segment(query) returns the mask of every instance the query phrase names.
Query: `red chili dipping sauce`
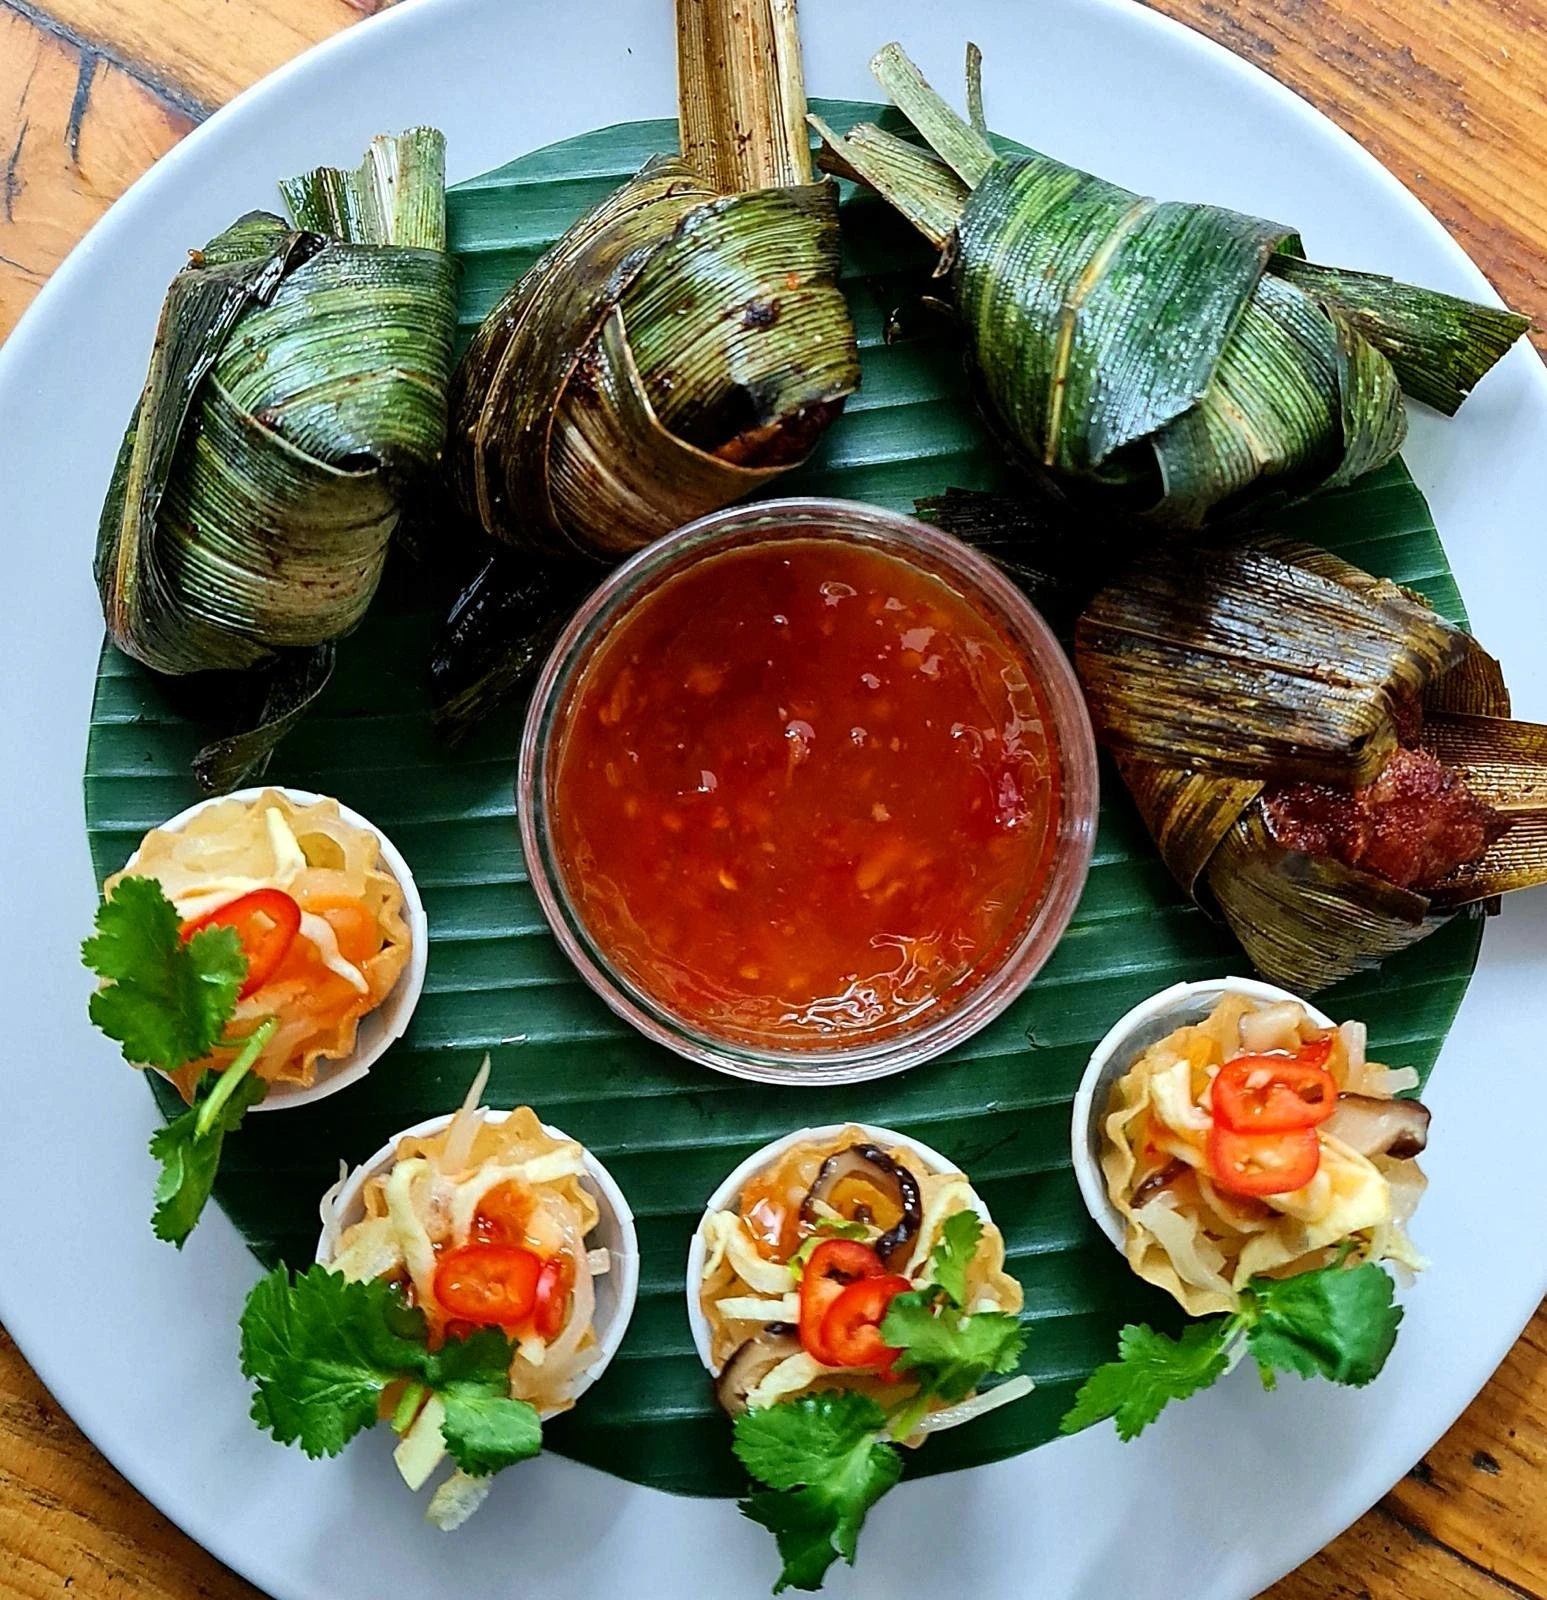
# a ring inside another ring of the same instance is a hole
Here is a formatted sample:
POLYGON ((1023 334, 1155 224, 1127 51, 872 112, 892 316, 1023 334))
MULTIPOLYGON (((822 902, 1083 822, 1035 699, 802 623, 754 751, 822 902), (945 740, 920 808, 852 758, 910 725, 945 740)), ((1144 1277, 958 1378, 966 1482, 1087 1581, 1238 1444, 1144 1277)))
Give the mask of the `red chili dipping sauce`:
POLYGON ((822 539, 778 539, 712 556, 663 581, 620 620, 578 680, 561 721, 553 803, 554 844, 569 897, 598 947, 631 983, 684 1020, 753 1042, 859 1043, 960 1002, 1024 931, 1049 877, 1058 822, 1058 768, 1044 696, 1024 658, 997 625, 940 580, 884 552, 822 539))

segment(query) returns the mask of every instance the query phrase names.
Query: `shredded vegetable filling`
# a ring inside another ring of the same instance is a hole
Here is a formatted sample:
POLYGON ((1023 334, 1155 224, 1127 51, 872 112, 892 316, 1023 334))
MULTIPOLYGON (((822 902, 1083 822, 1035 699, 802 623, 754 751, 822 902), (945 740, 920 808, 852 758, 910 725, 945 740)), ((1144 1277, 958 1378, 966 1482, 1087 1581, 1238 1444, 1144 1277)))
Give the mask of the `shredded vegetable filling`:
POLYGON ((1297 1003, 1265 1005, 1228 993, 1204 1022, 1180 1028, 1144 1051, 1112 1088, 1103 1128, 1102 1168, 1110 1198, 1126 1220, 1125 1253, 1135 1273, 1171 1293, 1193 1317, 1237 1310, 1241 1288, 1255 1275, 1282 1277, 1330 1264, 1345 1250, 1354 1261, 1390 1261, 1403 1270, 1425 1266, 1404 1232, 1426 1183, 1414 1157, 1425 1143, 1429 1112, 1415 1101, 1394 1098, 1417 1084, 1417 1074, 1367 1062, 1364 1025, 1350 1022, 1333 1031, 1317 1027, 1297 1003))
MULTIPOLYGON (((1006 1272, 1004 1242, 963 1173, 929 1169, 912 1149, 876 1147, 863 1129, 850 1125, 831 1138, 793 1145, 746 1184, 733 1207, 709 1213, 700 1226, 706 1250, 698 1298, 710 1331, 711 1353, 721 1404, 734 1411, 771 1405, 817 1389, 851 1389, 866 1393, 890 1410, 913 1391, 903 1376, 886 1372, 884 1359, 866 1363, 863 1350, 824 1350, 813 1321, 811 1272, 822 1270, 821 1249, 828 1247, 837 1279, 870 1269, 892 1293, 924 1288, 934 1281, 934 1253, 950 1216, 968 1210, 980 1216, 983 1229, 965 1273, 965 1310, 1017 1312, 1023 1300, 1020 1284, 1006 1272), (859 1255, 845 1262, 844 1249, 859 1255)), ((927 1417, 908 1442, 919 1443, 929 1430, 927 1417)))
MULTIPOLYGON (((108 895, 124 875, 155 878, 184 920, 184 931, 206 919, 231 915, 266 892, 279 891, 299 908, 299 926, 257 988, 244 988, 228 1031, 237 1044, 267 1017, 279 1023, 252 1069, 267 1081, 309 1086, 316 1080, 319 1062, 344 1057, 353 1050, 360 1021, 386 999, 408 962, 411 947, 402 887, 380 861, 380 843, 373 831, 345 822, 334 799, 301 805, 272 789, 249 801, 232 798, 202 810, 181 830, 156 829, 147 834, 131 867, 107 881, 108 895)), ((186 1099, 206 1069, 226 1067, 238 1050, 227 1047, 180 1070, 172 1079, 186 1099)))
POLYGON ((347 1278, 395 1281, 427 1318, 432 1346, 481 1326, 499 1326, 513 1342, 509 1392, 547 1416, 570 1408, 586 1374, 603 1353, 594 1326, 596 1277, 610 1269, 609 1252, 585 1243, 599 1219, 598 1202, 583 1182, 584 1154, 577 1142, 549 1134, 526 1106, 497 1121, 476 1106, 486 1077, 482 1073, 467 1101, 448 1126, 436 1135, 401 1137, 391 1167, 368 1178, 362 1190, 365 1217, 340 1230, 334 1211, 335 1194, 323 1200, 323 1219, 331 1244, 331 1266, 347 1278))

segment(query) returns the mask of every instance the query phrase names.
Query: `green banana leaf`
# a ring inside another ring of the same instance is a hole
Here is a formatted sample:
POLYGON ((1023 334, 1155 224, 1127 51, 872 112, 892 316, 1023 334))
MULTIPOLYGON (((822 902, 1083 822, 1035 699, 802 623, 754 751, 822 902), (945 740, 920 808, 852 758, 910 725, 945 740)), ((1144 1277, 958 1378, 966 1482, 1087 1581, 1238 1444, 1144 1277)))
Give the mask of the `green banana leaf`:
MULTIPOLYGON (((705 1198, 727 1171, 762 1142, 794 1127, 854 1117, 910 1131, 946 1152, 969 1173, 1007 1235, 1010 1267, 1024 1283, 1032 1396, 910 1452, 909 1473, 937 1473, 1004 1457, 1050 1441, 1080 1381, 1111 1354, 1124 1319, 1176 1326, 1170 1301, 1136 1280, 1084 1213, 1069 1165, 1068 1107, 1092 1044, 1126 1008, 1174 981, 1245 970, 1241 949, 1178 890, 1110 767, 1093 870, 1074 923, 1042 976, 999 1021, 948 1057, 881 1083, 834 1090, 765 1089, 709 1074, 643 1042, 588 992, 552 941, 523 871, 512 794, 521 706, 511 706, 452 757, 434 739, 423 668, 437 624, 414 574, 390 572, 375 607, 340 650, 333 682, 278 753, 273 778, 334 794, 388 829, 416 872, 432 928, 427 987, 409 1032, 363 1084, 308 1109, 252 1117, 228 1142, 216 1196, 261 1260, 307 1261, 316 1243, 316 1201, 344 1158, 356 1163, 404 1126, 455 1105, 487 1050, 493 1055, 492 1104, 528 1103, 597 1151, 623 1186, 639 1219, 642 1266, 639 1305, 619 1358, 574 1412, 546 1428, 548 1448, 643 1483, 692 1494, 731 1496, 746 1487, 689 1336, 683 1289, 685 1251, 705 1198)), ((781 480, 778 492, 844 495, 903 510, 954 485, 990 489, 1004 484, 999 453, 973 412, 955 335, 934 318, 888 345, 890 313, 925 286, 934 253, 872 196, 846 199, 844 285, 860 336, 863 386, 805 467, 781 480)), ((583 211, 675 137, 671 124, 645 123, 604 130, 530 155, 450 195, 451 244, 463 267, 459 320, 468 334, 514 279, 583 211)), ((186 763, 204 734, 171 704, 163 684, 109 647, 102 658, 84 784, 97 874, 118 869, 144 832, 195 798, 186 763)), ((1283 529, 1424 591, 1452 621, 1463 611, 1422 497, 1398 462, 1283 517, 1283 529)), ((1428 1071, 1467 985, 1482 924, 1463 915, 1428 940, 1326 998, 1333 1014, 1367 1019, 1378 1057, 1428 1071)), ((838 127, 878 113, 875 106, 818 107, 838 127)))

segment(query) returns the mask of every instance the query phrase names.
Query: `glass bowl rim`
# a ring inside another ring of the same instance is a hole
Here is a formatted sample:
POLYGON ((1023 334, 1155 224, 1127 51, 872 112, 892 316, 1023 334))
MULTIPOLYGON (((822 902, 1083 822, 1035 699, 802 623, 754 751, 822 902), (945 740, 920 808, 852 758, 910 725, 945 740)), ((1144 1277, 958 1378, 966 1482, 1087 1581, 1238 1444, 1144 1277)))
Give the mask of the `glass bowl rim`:
POLYGON ((606 576, 570 618, 551 649, 529 701, 521 736, 515 798, 527 876, 555 940, 586 983, 613 1011, 646 1037, 697 1064, 749 1081, 813 1087, 857 1083, 895 1074, 934 1059, 988 1026, 1024 991, 1057 947, 1074 914, 1088 874, 1095 839, 1099 794, 1094 733, 1073 666, 1038 610, 997 564, 956 537, 906 514, 841 498, 802 496, 749 502, 695 519, 640 550, 606 576), (570 899, 549 836, 547 803, 558 711, 595 651, 643 598, 686 568, 743 544, 759 532, 789 539, 830 538, 869 545, 962 589, 964 600, 987 612, 1034 669, 1052 721, 1061 769, 1059 841, 1042 895, 1019 936, 956 1004, 878 1039, 845 1047, 762 1048, 691 1026, 622 976, 592 936, 570 899))

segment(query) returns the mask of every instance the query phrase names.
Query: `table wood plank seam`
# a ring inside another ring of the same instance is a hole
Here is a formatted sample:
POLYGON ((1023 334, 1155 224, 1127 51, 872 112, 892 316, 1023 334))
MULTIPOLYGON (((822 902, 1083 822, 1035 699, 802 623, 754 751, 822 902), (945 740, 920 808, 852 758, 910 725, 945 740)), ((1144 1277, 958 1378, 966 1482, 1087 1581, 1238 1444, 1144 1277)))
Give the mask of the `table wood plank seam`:
MULTIPOLYGON (((80 54, 81 83, 71 121, 71 156, 77 152, 80 128, 88 106, 91 84, 98 61, 106 61, 138 82, 164 104, 197 122, 207 119, 216 108, 203 102, 132 56, 117 50, 109 43, 100 39, 85 37, 27 0, 0 0, 0 11, 12 11, 43 32, 61 40, 80 54)), ((19 134, 10 159, 14 164, 25 128, 19 134)))
POLYGON ((1489 1568, 1435 1535, 1417 1518, 1387 1498, 1383 1498, 1368 1515, 1387 1519, 1423 1545, 1441 1551, 1504 1595, 1516 1596, 1520 1600, 1541 1600, 1537 1594, 1489 1568))

